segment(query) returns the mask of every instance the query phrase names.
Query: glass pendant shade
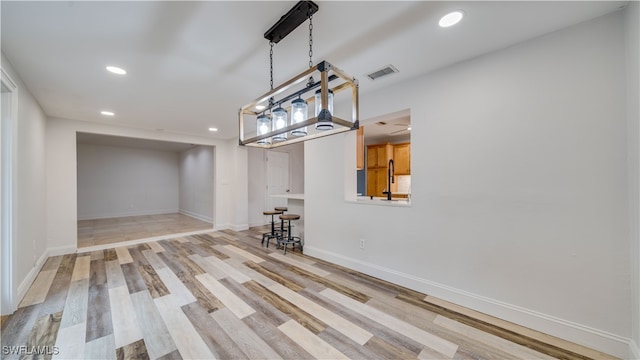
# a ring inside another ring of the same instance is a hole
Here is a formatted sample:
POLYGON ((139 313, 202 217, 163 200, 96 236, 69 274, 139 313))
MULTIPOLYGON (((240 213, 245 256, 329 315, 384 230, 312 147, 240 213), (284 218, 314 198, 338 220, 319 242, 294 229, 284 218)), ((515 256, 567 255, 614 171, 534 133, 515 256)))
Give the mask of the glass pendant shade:
MULTIPOLYGON (((275 108, 272 113, 273 121, 272 125, 273 127, 273 131, 284 129, 287 125, 287 114, 286 110, 281 107, 275 108)), ((273 136, 273 142, 283 141, 287 140, 287 131, 273 136)))
MULTIPOLYGON (((315 92, 315 116, 319 117, 322 110, 321 91, 320 89, 315 92)), ((332 121, 328 120, 323 121, 323 119, 319 119, 315 126, 316 130, 329 130, 333 129, 333 125, 332 121)), ((329 115, 333 114, 333 91, 328 90, 328 107, 329 115)))
MULTIPOLYGON (((307 120, 308 114, 308 107, 307 102, 299 98, 291 102, 292 106, 291 125, 297 124, 307 120)), ((302 127, 291 131, 291 136, 303 136, 307 135, 307 127, 302 127)))
MULTIPOLYGON (((258 136, 263 135, 270 132, 271 128, 271 118, 268 116, 263 114, 257 117, 257 134, 258 136)), ((271 144, 271 138, 265 138, 267 139, 262 139, 257 142, 259 144, 271 144)))

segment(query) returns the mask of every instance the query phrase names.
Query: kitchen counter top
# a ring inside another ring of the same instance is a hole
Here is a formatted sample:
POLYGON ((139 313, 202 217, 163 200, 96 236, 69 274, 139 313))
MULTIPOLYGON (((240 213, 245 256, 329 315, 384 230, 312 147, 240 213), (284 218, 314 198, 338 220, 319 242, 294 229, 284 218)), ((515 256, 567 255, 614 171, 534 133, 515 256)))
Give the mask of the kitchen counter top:
POLYGON ((358 196, 355 201, 350 201, 352 202, 360 204, 374 205, 389 206, 396 206, 403 207, 410 206, 411 204, 410 200, 405 198, 394 198, 390 201, 385 198, 387 197, 375 197, 372 199, 368 196, 358 196))
POLYGON ((269 195, 272 197, 284 198, 291 199, 304 200, 304 193, 288 193, 284 194, 279 194, 269 195))

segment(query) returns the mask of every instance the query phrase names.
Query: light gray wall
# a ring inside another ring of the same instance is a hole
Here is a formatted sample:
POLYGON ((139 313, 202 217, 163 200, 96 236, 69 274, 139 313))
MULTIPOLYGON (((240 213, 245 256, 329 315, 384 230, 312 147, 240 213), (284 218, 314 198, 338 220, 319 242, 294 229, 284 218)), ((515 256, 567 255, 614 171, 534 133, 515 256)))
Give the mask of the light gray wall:
POLYGON ((265 155, 265 150, 257 148, 248 148, 248 195, 249 225, 252 226, 257 226, 265 224, 267 220, 262 213, 264 211, 266 187, 266 163, 264 159, 265 155))
POLYGON ((13 215, 17 220, 14 230, 16 238, 16 246, 14 253, 15 272, 13 276, 14 292, 24 295, 45 259, 46 253, 46 191, 45 150, 46 118, 41 108, 22 81, 19 75, 14 71, 3 53, 1 59, 2 67, 17 85, 18 107, 17 129, 14 129, 14 139, 16 143, 14 160, 16 164, 15 200, 18 204, 16 211, 13 215))
POLYGON ((289 152, 291 165, 290 167, 291 177, 291 192, 296 194, 300 193, 304 193, 305 189, 304 182, 304 143, 296 143, 283 148, 289 152))
POLYGON ((179 154, 175 152, 89 144, 77 144, 78 196, 78 220, 169 213, 177 213, 179 206, 179 185, 180 163, 179 154))
POLYGON ((631 336, 630 263, 627 218, 627 134, 625 52, 622 13, 618 12, 562 30, 372 93, 361 94, 361 118, 368 118, 410 108, 412 123, 412 203, 410 207, 373 206, 344 200, 355 192, 355 136, 353 132, 305 142, 305 252, 450 301, 619 356, 628 357, 628 340, 631 336), (367 239, 365 249, 359 249, 359 239, 367 239))
POLYGON ((186 151, 180 153, 179 203, 180 212, 212 223, 213 219, 214 157, 213 148, 209 146, 197 146, 186 151))
POLYGON ((636 1, 630 3, 625 13, 626 56, 627 82, 628 163, 629 175, 629 209, 631 272, 632 310, 631 314, 632 328, 632 336, 634 353, 632 358, 640 358, 640 244, 640 150, 639 146, 640 140, 640 92, 639 88, 640 78, 640 3, 636 1))

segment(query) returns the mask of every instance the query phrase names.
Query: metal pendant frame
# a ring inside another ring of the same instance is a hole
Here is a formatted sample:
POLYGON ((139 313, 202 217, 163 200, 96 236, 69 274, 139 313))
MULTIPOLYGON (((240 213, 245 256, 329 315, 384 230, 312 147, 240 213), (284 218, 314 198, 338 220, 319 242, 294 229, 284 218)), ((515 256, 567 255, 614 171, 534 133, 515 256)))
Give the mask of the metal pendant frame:
POLYGON ((359 105, 358 84, 357 80, 326 61, 322 61, 316 65, 308 69, 240 108, 239 113, 239 145, 259 147, 268 149, 327 136, 348 131, 359 129, 359 105), (320 86, 321 92, 322 111, 319 116, 315 116, 299 123, 292 124, 283 128, 264 134, 250 137, 245 137, 245 121, 250 121, 254 125, 258 115, 263 114, 265 110, 255 111, 256 105, 268 103, 272 107, 284 106, 290 114, 291 105, 284 104, 311 91, 311 96, 304 99, 309 103, 316 102, 313 90, 320 86), (351 120, 340 118, 329 112, 328 105, 328 93, 330 89, 335 94, 347 90, 351 90, 351 120), (334 125, 332 130, 326 130, 298 137, 292 137, 285 141, 268 144, 259 144, 260 140, 266 139, 304 127, 314 125, 320 122, 330 122, 334 125), (320 82, 308 81, 319 72, 320 82), (331 87, 331 81, 336 85, 331 87))

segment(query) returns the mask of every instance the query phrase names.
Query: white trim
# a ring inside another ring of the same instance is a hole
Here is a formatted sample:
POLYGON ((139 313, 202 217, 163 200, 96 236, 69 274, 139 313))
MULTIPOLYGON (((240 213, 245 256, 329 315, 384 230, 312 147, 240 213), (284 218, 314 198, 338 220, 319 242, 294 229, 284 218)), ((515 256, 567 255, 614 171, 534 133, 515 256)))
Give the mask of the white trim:
POLYGON ((223 230, 230 229, 230 225, 228 224, 219 224, 215 225, 214 223, 214 226, 213 231, 219 231, 223 230))
POLYGON ((249 229, 249 225, 247 224, 219 224, 215 226, 214 227, 214 231, 229 230, 236 231, 236 232, 240 231, 244 231, 249 229))
POLYGON ((637 346, 633 347, 631 340, 627 338, 598 329, 535 311, 482 296, 459 289, 357 259, 348 257, 311 246, 305 244, 305 254, 314 257, 334 263, 399 285, 404 286, 459 305, 548 334, 569 341, 619 357, 624 358, 629 355, 630 349, 637 352, 637 346))
POLYGON ((48 248, 47 250, 48 254, 48 257, 51 257, 65 255, 75 253, 77 252, 77 248, 74 246, 61 246, 59 247, 48 248))
POLYGON ((167 214, 171 214, 180 213, 179 209, 162 209, 158 210, 149 210, 129 211, 113 213, 102 214, 98 215, 88 215, 78 216, 78 220, 90 220, 99 219, 116 218, 134 216, 157 215, 167 214))
POLYGON ((214 224, 213 223, 213 218, 199 214, 189 211, 181 209, 178 212, 183 215, 187 216, 203 221, 214 224))
POLYGON ((270 225, 270 221, 266 221, 268 222, 263 222, 251 223, 249 224, 249 228, 253 227, 257 227, 270 225))
POLYGON ((630 340, 629 343, 629 359, 640 359, 640 348, 637 343, 633 340, 630 340))
POLYGON ((249 229, 249 224, 231 224, 229 228, 234 231, 238 232, 241 231, 245 231, 249 229))
POLYGON ((33 283, 44 265, 49 256, 49 252, 50 251, 46 250, 37 261, 35 265, 29 272, 17 289, 17 299, 16 303, 19 304, 22 300, 33 283))
POLYGON ((0 119, 1 129, 0 134, 5 141, 0 141, 2 145, 1 157, 7 161, 0 161, 2 176, 4 180, 3 186, 6 198, 2 198, 1 209, 0 213, 4 220, 1 228, 2 234, 0 238, 1 267, 0 272, 0 313, 4 315, 13 313, 17 308, 18 300, 17 282, 15 268, 16 250, 16 243, 18 236, 18 200, 17 163, 16 159, 18 131, 18 88, 15 82, 5 70, 0 65, 0 83, 7 87, 8 91, 9 102, 4 104, 9 115, 8 119, 0 119))
POLYGON ((11 88, 11 92, 15 92, 17 89, 17 85, 15 82, 9 75, 5 70, 4 68, 0 67, 0 72, 2 79, 4 79, 5 84, 9 87, 11 88))

